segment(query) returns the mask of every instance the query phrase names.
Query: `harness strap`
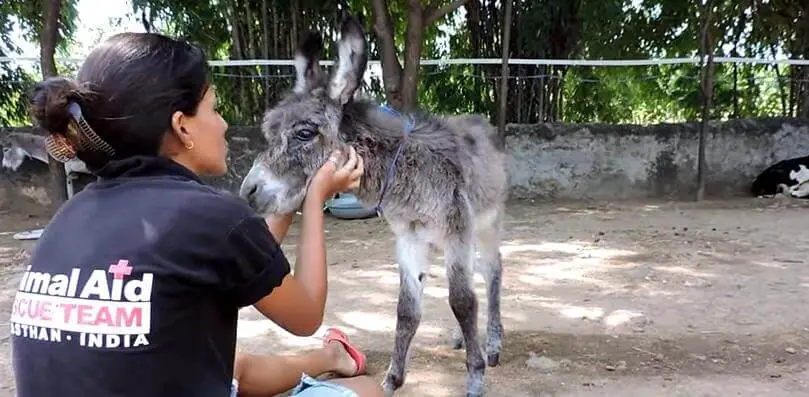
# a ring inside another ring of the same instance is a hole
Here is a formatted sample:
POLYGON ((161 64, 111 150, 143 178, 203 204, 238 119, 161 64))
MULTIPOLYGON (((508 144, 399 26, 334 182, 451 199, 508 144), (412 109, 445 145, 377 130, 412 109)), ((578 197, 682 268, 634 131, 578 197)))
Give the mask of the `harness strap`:
MULTIPOLYGON (((388 189, 393 180, 396 167, 396 162, 403 149, 404 143, 404 138, 399 143, 396 151, 392 159, 387 168, 386 175, 384 179, 378 202, 375 208, 378 216, 382 216, 382 208, 381 204, 388 189)), ((407 115, 404 127, 404 132, 405 138, 415 128, 415 121, 411 115, 407 115)), ((382 106, 383 110, 391 114, 401 116, 401 114, 395 110, 386 106, 382 106)))

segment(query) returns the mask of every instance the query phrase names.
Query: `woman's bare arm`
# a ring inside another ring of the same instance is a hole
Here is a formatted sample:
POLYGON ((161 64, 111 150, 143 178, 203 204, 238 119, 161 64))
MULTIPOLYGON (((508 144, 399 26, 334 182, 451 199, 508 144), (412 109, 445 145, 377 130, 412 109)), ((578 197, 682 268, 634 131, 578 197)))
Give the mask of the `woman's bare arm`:
MULTIPOLYGON (((363 169, 362 159, 357 155, 355 150, 351 147, 348 161, 337 170, 337 157, 333 156, 316 174, 307 190, 307 194, 303 204, 303 213, 294 274, 289 274, 283 279, 281 284, 254 305, 261 313, 288 331, 299 336, 312 335, 321 325, 325 308, 327 289, 327 276, 323 202, 338 192, 359 187, 363 169)), ((269 221, 273 234, 277 240, 284 237, 292 220, 269 221)))
MULTIPOLYGON (((327 287, 326 255, 325 251, 323 201, 319 196, 312 199, 307 198, 304 203, 294 276, 292 272, 284 278, 281 285, 274 289, 271 294, 263 298, 254 305, 261 313, 290 332, 298 336, 307 336, 313 334, 321 325, 325 308, 327 287)), ((278 233, 283 238, 293 218, 284 218, 267 221, 274 236, 278 233)))
POLYGON ((295 211, 294 213, 279 215, 271 215, 266 217, 265 220, 271 233, 276 241, 277 245, 281 245, 296 215, 295 211))

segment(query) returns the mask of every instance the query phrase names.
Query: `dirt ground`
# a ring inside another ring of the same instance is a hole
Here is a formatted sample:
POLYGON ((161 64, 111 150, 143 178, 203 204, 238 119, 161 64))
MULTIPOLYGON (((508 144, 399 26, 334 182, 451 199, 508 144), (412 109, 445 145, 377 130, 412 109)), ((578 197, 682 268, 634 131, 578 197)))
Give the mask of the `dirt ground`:
MULTIPOLYGON (((508 207, 506 236, 503 244, 504 272, 502 307, 505 336, 500 366, 485 372, 488 396, 651 396, 809 396, 809 203, 784 199, 746 199, 695 203, 653 202, 586 203, 553 203, 513 202, 508 207)), ((345 221, 329 218, 327 227, 330 281, 328 315, 322 327, 341 326, 368 354, 370 375, 382 381, 392 348, 398 283, 392 235, 380 219, 345 221)), ((447 302, 447 288, 439 253, 434 257, 425 295, 423 322, 414 340, 407 379, 398 396, 460 396, 464 393, 465 371, 463 350, 451 350, 447 343, 454 320, 447 302)), ((46 218, 17 211, 0 215, 0 310, 7 313, 31 244, 12 240, 11 233, 46 223, 46 218)), ((322 331, 310 338, 292 337, 248 307, 241 312, 239 333, 242 350, 281 354, 319 345, 322 331)), ((8 314, 0 315, 0 397, 13 396, 14 384, 10 366, 8 314)), ((297 229, 293 229, 284 247, 293 262, 297 229)), ((478 277, 477 289, 481 308, 485 307, 484 285, 478 277)), ((485 310, 481 310, 480 325, 485 330, 485 310)))

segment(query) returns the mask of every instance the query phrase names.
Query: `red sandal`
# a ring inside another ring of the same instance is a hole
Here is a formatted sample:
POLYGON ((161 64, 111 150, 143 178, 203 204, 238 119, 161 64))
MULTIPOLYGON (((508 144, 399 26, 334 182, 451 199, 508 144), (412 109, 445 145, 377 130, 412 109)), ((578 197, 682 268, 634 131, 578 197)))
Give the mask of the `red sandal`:
POLYGON ((324 345, 334 341, 337 341, 341 343, 357 365, 357 371, 354 375, 360 375, 366 372, 366 356, 358 349, 350 343, 347 334, 336 328, 329 328, 325 337, 324 338, 324 345))

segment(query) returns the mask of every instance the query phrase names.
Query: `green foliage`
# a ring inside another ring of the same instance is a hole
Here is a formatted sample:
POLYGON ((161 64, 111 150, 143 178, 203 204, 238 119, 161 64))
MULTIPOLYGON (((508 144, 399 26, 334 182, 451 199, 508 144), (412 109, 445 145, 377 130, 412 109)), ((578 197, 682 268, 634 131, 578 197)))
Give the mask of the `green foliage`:
MULTIPOLYGON (((706 10, 699 0, 513 0, 513 23, 509 46, 511 58, 632 59, 699 56, 706 10)), ((693 120, 699 117, 702 104, 699 65, 687 64, 646 67, 573 67, 530 65, 510 66, 508 85, 508 122, 526 122, 561 120, 573 122, 647 122, 693 120)), ((199 43, 212 59, 292 58, 298 39, 309 29, 324 33, 325 59, 334 59, 333 39, 338 35, 340 13, 347 10, 361 17, 370 38, 370 59, 379 59, 370 0, 343 0, 335 2, 312 0, 133 0, 133 11, 151 22, 155 30, 199 43)), ((809 56, 809 17, 803 3, 787 0, 712 0, 714 20, 709 29, 717 56, 771 57, 775 55, 802 58, 809 56)), ((719 118, 795 115, 808 106, 809 85, 799 82, 809 78, 809 68, 780 66, 777 75, 774 66, 717 64, 714 77, 714 106, 710 117, 719 118)), ((419 108, 442 113, 478 112, 496 120, 501 65, 425 65, 420 68, 419 108)), ((501 54, 502 0, 468 0, 465 6, 426 28, 422 58, 499 58, 501 54)), ((223 114, 232 125, 259 123, 264 107, 272 105, 291 85, 295 70, 289 66, 256 67, 211 67, 223 114)), ((21 25, 28 39, 36 40, 41 23, 42 0, 0 3, 0 55, 15 52, 8 35, 15 20, 21 25)), ((7 64, 0 65, 0 123, 17 123, 24 119, 25 90, 29 90, 36 79, 7 64)), ((403 53, 407 20, 407 0, 392 0, 388 2, 398 53, 403 53)), ((62 13, 62 37, 70 37, 75 19, 75 0, 68 2, 62 13)), ((363 89, 363 93, 385 101, 380 75, 375 75, 363 89)), ((67 41, 60 44, 60 52, 71 44, 67 41)), ((73 73, 65 64, 59 71, 73 73)))
MULTIPOLYGON (((31 92, 36 82, 41 76, 33 76, 18 65, 3 62, 0 66, 0 125, 17 126, 29 124, 27 108, 31 92)), ((0 57, 17 53, 21 50, 12 41, 11 33, 15 28, 21 31, 24 39, 38 43, 43 24, 42 14, 44 9, 44 0, 32 0, 28 1, 6 1, 0 2, 0 57)), ((62 39, 57 47, 58 51, 65 51, 72 42, 70 38, 75 28, 76 11, 75 0, 63 2, 59 18, 60 26, 59 34, 62 39)))
POLYGON ((34 85, 34 79, 30 76, 20 67, 12 67, 5 64, 0 65, 0 126, 21 126, 29 124, 27 119, 28 99, 31 91, 34 85))

